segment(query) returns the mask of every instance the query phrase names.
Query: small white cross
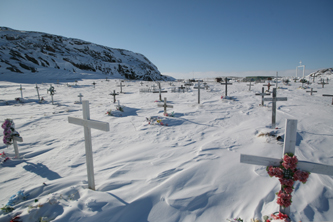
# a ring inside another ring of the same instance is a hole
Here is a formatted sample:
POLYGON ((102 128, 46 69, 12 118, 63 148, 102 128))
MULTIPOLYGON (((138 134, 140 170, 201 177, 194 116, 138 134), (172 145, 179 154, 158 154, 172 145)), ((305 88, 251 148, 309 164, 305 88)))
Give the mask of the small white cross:
POLYGON ((21 97, 23 100, 23 90, 26 88, 22 88, 22 85, 20 83, 20 88, 17 89, 21 91, 21 97))

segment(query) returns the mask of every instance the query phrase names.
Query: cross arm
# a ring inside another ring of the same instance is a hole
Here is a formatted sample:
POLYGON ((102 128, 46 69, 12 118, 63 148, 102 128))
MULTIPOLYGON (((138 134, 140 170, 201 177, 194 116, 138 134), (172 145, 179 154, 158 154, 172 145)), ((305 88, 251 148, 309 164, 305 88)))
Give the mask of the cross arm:
POLYGON ((281 159, 272 158, 266 157, 255 156, 251 155, 241 154, 240 157, 240 162, 243 163, 256 165, 269 166, 279 166, 280 164, 281 159))
POLYGON ((88 120, 72 117, 68 117, 68 122, 74 124, 87 127, 104 131, 109 131, 109 123, 102 122, 94 120, 88 120))
POLYGON ((14 136, 13 139, 14 140, 19 142, 23 142, 23 138, 18 136, 14 136))
POLYGON ((325 94, 321 95, 324 96, 333 97, 333 95, 325 94))
POLYGON ((166 107, 173 108, 173 105, 163 105, 165 104, 161 105, 163 104, 158 104, 158 107, 166 107))
POLYGON ((333 166, 323 164, 307 162, 308 161, 299 161, 297 165, 297 169, 298 168, 301 170, 307 171, 313 173, 321 174, 326 175, 333 176, 333 166))

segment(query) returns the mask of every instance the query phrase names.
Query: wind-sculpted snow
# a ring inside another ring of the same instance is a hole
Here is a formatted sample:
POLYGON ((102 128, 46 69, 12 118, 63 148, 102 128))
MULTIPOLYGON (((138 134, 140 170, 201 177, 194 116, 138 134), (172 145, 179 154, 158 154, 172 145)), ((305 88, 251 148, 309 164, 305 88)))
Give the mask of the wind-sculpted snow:
POLYGON ((54 69, 59 70, 65 70, 72 73, 82 72, 97 73, 105 74, 108 78, 117 78, 143 80, 151 81, 162 80, 171 80, 170 77, 163 76, 158 70, 156 66, 149 61, 144 55, 126 50, 122 49, 117 49, 103 46, 77 39, 63 37, 61 36, 37 32, 19 31, 4 27, 0 27, 0 75, 8 71, 15 73, 35 73, 46 69, 54 73, 54 69))

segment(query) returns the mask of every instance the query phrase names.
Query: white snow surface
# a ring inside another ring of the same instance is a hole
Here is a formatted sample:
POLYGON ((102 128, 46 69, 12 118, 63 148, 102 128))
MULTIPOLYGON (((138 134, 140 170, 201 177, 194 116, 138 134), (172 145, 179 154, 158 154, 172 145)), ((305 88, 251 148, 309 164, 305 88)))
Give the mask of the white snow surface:
MULTIPOLYGON (((136 81, 125 81, 122 94, 115 97, 125 109, 123 113, 116 111, 113 97, 109 95, 113 90, 120 91, 118 79, 107 81, 103 78, 83 78, 76 84, 71 82, 68 88, 66 78, 60 78, 60 83, 56 84, 57 74, 40 73, 35 75, 6 74, 0 76, 0 122, 7 118, 13 119, 17 130, 24 140, 18 143, 21 158, 16 160, 13 146, 6 147, 1 141, 0 152, 5 152, 10 159, 0 164, 0 207, 4 206, 11 196, 22 190, 29 196, 12 207, 16 209, 10 213, 0 215, 0 221, 5 222, 17 215, 24 221, 99 221, 144 222, 195 221, 212 222, 241 217, 246 221, 276 212, 279 208, 276 202, 276 194, 280 187, 278 179, 268 177, 265 167, 240 163, 240 154, 247 154, 278 158, 282 156, 282 142, 268 136, 257 137, 259 133, 272 133, 283 136, 286 119, 298 119, 296 153, 299 160, 333 165, 333 109, 331 97, 323 97, 322 94, 333 94, 333 82, 323 88, 317 82, 309 86, 318 92, 311 95, 304 89, 300 89, 301 83, 292 82, 287 86, 279 82, 278 97, 288 97, 288 101, 277 102, 277 129, 271 129, 271 102, 266 102, 264 107, 259 106, 262 97, 253 95, 260 92, 263 84, 255 84, 250 91, 246 83, 233 82, 228 88, 229 99, 221 99, 225 86, 209 81, 210 90, 201 90, 201 104, 197 104, 197 90, 193 88, 184 93, 171 93, 170 82, 161 82, 162 88, 169 91, 162 94, 174 108, 168 108, 167 113, 174 112, 174 117, 163 117, 163 108, 157 106, 158 93, 140 93, 139 89, 157 83, 136 81), (79 93, 83 94, 83 100, 89 100, 91 119, 110 123, 110 131, 106 132, 92 129, 93 156, 96 190, 88 190, 83 127, 68 123, 68 116, 82 118, 82 106, 74 103, 79 93), (165 126, 148 124, 146 117, 160 117, 165 126), (47 100, 42 104, 38 103, 35 82, 39 82, 40 96, 47 100), (51 83, 55 87, 54 106, 47 91, 51 83), (24 103, 15 102, 15 98, 20 97, 19 83, 23 88, 24 103), (109 109, 115 112, 114 116, 105 115, 109 109), (94 89, 92 81, 97 83, 94 89)), ((333 177, 312 173, 306 184, 296 182, 290 214, 292 221, 333 221, 333 177)), ((177 86, 185 83, 172 82, 177 86)))

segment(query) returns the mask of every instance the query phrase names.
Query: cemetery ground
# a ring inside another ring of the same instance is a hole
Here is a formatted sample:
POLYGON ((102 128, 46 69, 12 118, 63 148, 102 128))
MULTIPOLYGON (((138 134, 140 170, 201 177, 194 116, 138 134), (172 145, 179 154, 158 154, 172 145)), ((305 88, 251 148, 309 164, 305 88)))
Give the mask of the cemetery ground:
MULTIPOLYGON (((172 93, 169 82, 161 82, 162 89, 169 92, 161 94, 173 108, 167 108, 167 114, 174 112, 174 117, 163 115, 164 109, 157 93, 139 93, 140 89, 157 83, 141 81, 123 81, 122 94, 119 87, 120 81, 100 79, 83 79, 76 83, 53 80, 38 84, 40 97, 44 98, 44 102, 39 104, 35 82, 24 83, 0 81, 0 120, 11 118, 24 142, 18 142, 20 158, 16 159, 13 146, 0 145, 0 153, 4 152, 10 158, 0 164, 0 207, 4 206, 12 195, 23 189, 25 197, 16 203, 12 212, 0 215, 0 221, 8 221, 17 215, 24 221, 52 220, 57 221, 159 221, 224 221, 228 218, 241 217, 245 221, 271 214, 279 210, 275 194, 280 190, 280 182, 275 178, 270 178, 265 167, 240 163, 240 155, 244 154, 276 158, 281 157, 286 119, 298 119, 295 154, 299 160, 333 165, 333 108, 331 97, 325 97, 321 94, 333 94, 333 87, 331 83, 323 87, 317 83, 310 85, 308 89, 299 89, 302 83, 292 81, 287 87, 280 82, 276 97, 287 97, 288 101, 279 101, 276 106, 276 128, 271 128, 272 102, 265 100, 265 106, 261 106, 261 96, 254 95, 261 92, 263 84, 253 84, 250 92, 247 83, 232 82, 228 87, 228 95, 233 99, 223 99, 225 86, 214 82, 207 82, 210 90, 200 89, 200 104, 198 104, 198 90, 191 87, 189 91, 172 93), (96 191, 88 188, 83 127, 68 123, 68 116, 82 118, 82 104, 75 104, 80 93, 90 102, 90 119, 109 123, 110 132, 91 129, 96 191), (111 95, 113 91, 120 93, 116 97, 125 112, 118 111, 111 95), (47 89, 54 85, 53 106, 47 89), (146 118, 153 118, 164 124, 149 124, 146 118), (23 89, 23 103, 14 99, 21 96, 20 83, 23 89), (318 92, 311 95, 305 91, 311 88, 318 92), (116 115, 110 116, 105 113, 111 109, 116 115)), ((333 221, 333 177, 312 173, 305 185, 296 181, 290 212, 291 221, 333 221)), ((185 84, 173 82, 177 87, 185 84)))

